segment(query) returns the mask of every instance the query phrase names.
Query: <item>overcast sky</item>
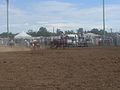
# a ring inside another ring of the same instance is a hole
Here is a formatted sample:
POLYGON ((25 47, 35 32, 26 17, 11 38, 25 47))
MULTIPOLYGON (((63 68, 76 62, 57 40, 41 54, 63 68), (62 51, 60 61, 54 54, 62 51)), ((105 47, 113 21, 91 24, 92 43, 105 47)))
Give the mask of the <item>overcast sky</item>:
MULTIPOLYGON (((55 29, 59 28, 63 30, 76 30, 76 29, 81 27, 85 29, 85 30, 89 30, 93 28, 97 28, 101 29, 102 27, 102 0, 10 0, 10 32, 15 32, 13 33, 19 32, 26 31, 30 29, 37 31, 41 26, 48 27, 46 28, 50 31, 52 31, 52 28, 55 27, 55 29)), ((106 4, 106 28, 108 31, 111 27, 115 31, 120 31, 120 0, 105 0, 106 4)), ((0 32, 6 32, 6 4, 5 0, 0 0, 0 32)))

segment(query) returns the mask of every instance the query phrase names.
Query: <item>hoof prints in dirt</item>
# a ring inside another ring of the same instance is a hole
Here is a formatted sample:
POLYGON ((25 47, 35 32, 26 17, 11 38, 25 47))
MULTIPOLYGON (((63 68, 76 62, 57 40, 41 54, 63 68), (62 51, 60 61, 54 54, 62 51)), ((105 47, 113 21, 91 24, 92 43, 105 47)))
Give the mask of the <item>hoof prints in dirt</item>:
POLYGON ((0 54, 0 90, 120 90, 120 55, 119 57, 120 49, 118 48, 112 48, 112 47, 108 49, 104 48, 95 48, 91 47, 93 48, 87 48, 60 50, 50 50, 52 49, 46 50, 42 50, 21 52, 14 52, 10 53, 6 52, 0 54))

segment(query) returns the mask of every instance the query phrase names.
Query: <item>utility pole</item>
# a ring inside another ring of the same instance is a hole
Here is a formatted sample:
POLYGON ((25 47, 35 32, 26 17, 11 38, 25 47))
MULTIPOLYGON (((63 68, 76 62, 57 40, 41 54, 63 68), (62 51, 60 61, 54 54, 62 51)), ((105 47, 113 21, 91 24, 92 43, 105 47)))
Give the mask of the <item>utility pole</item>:
POLYGON ((105 25, 105 0, 103 0, 103 32, 104 30, 103 40, 104 46, 105 44, 105 37, 106 39, 105 30, 106 26, 105 25))
POLYGON ((112 28, 110 29, 111 31, 111 35, 112 33, 112 28))
POLYGON ((113 29, 112 28, 110 29, 111 33, 111 37, 113 37, 113 29))
POLYGON ((6 0, 7 4, 7 36, 9 39, 9 0, 6 0))
POLYGON ((55 33, 54 30, 55 30, 53 26, 53 33, 55 33))
POLYGON ((53 40, 55 37, 55 30, 53 26, 53 40))

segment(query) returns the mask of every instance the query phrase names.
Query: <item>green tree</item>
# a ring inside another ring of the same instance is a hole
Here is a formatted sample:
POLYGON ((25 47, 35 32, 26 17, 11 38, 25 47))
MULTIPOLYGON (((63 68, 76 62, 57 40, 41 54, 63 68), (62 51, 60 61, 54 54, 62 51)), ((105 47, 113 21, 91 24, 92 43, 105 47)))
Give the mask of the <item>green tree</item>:
MULTIPOLYGON (((88 33, 92 33, 100 35, 104 35, 104 30, 100 30, 96 28, 95 28, 90 31, 88 31, 88 33)), ((105 31, 106 36, 107 35, 107 31, 105 31)))
POLYGON ((100 34, 100 31, 96 28, 93 29, 89 32, 96 34, 100 34))
MULTIPOLYGON (((100 30, 99 33, 99 35, 104 35, 104 30, 100 30)), ((106 30, 105 32, 106 36, 108 33, 106 30)))
POLYGON ((72 30, 69 30, 65 31, 65 34, 74 34, 76 33, 72 30))
POLYGON ((32 37, 36 37, 37 36, 37 32, 35 32, 32 30, 28 30, 27 34, 31 35, 32 37))
POLYGON ((3 38, 7 38, 9 36, 10 37, 14 37, 15 35, 10 32, 11 33, 4 32, 0 34, 0 37, 3 38))
POLYGON ((57 29, 56 35, 58 36, 62 34, 64 32, 59 29, 57 29))
POLYGON ((47 37, 52 36, 52 33, 47 31, 48 30, 44 27, 41 27, 37 33, 37 36, 42 36, 47 37))
POLYGON ((77 33, 83 33, 83 28, 79 28, 77 31, 77 33))

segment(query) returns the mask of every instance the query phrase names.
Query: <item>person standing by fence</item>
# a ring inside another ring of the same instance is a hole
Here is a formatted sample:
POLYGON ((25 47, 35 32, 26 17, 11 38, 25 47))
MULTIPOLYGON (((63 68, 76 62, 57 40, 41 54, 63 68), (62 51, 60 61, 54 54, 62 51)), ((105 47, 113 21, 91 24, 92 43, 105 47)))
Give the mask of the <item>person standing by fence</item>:
POLYGON ((116 47, 117 45, 117 37, 113 37, 113 42, 116 47))
POLYGON ((24 43, 25 47, 29 47, 30 45, 29 41, 27 40, 25 40, 24 43))
POLYGON ((60 36, 62 41, 63 39, 64 41, 64 33, 62 32, 60 36))

